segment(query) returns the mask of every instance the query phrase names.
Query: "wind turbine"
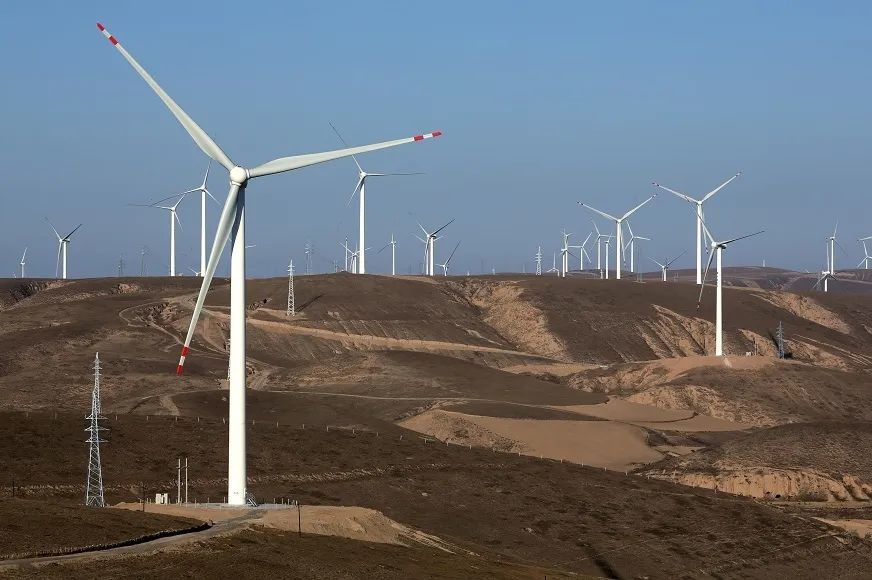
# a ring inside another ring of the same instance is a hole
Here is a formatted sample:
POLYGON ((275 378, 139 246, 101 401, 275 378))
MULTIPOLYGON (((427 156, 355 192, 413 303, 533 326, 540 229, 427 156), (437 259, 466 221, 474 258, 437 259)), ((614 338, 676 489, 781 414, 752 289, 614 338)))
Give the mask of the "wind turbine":
POLYGON ((376 253, 379 253, 389 246, 391 246, 391 275, 394 276, 396 275, 395 260, 396 245, 397 243, 394 238, 394 234, 391 234, 391 240, 376 253))
POLYGON ((686 253, 686 251, 682 251, 678 256, 670 260, 667 258, 663 264, 653 258, 649 258, 661 268, 662 274, 662 281, 667 282, 667 272, 669 267, 676 261, 686 253))
MULTIPOLYGON (((597 269, 600 273, 600 277, 603 278, 602 262, 601 258, 602 254, 602 240, 605 239, 607 243, 611 236, 611 235, 602 234, 598 228, 597 224, 592 220, 591 220, 595 230, 596 234, 597 258, 597 269)), ((607 278, 607 271, 606 276, 607 278)))
POLYGON ((593 234, 593 232, 590 232, 587 237, 582 244, 578 245, 571 245, 567 246, 567 248, 580 250, 579 255, 579 271, 584 271, 584 260, 585 254, 590 262, 591 258, 586 249, 586 246, 593 234))
POLYGON ((443 269, 443 276, 448 276, 448 270, 450 261, 461 243, 458 240, 458 242, 446 261, 441 264, 437 264, 443 269))
POLYGON ((21 269, 21 277, 24 278, 24 260, 27 256, 27 248, 24 248, 24 252, 21 256, 21 263, 20 261, 21 269))
POLYGON ((627 223, 627 227, 630 234, 630 239, 624 247, 625 254, 628 247, 629 248, 630 258, 630 272, 633 273, 635 272, 635 240, 651 241, 650 238, 645 237, 641 236, 637 236, 633 233, 629 220, 627 223))
POLYGON ((453 218, 447 223, 433 232, 428 232, 420 222, 417 222, 419 226, 425 235, 425 240, 417 236, 419 240, 425 243, 425 275, 431 276, 435 276, 435 241, 440 237, 436 235, 457 219, 453 218))
POLYGON ((716 241, 703 220, 702 225, 703 229, 709 241, 710 248, 712 249, 703 277, 697 307, 699 309, 706 280, 709 269, 713 260, 716 259, 716 275, 717 279, 716 294, 715 346, 715 356, 723 356, 722 318, 722 252, 728 244, 763 233, 762 231, 723 241, 716 241))
POLYGON ((556 252, 554 252, 552 257, 553 257, 552 267, 546 271, 549 273, 553 272, 557 274, 558 276, 560 275, 560 271, 556 266, 556 252))
MULTIPOLYGON (((578 202, 579 205, 583 206, 600 215, 615 222, 616 226, 616 279, 621 279, 621 260, 623 252, 622 237, 622 223, 634 213, 646 204, 655 198, 657 194, 654 194, 641 203, 624 214, 620 217, 616 217, 601 211, 589 205, 582 202, 578 202)), ((608 257, 607 259, 606 271, 608 271, 608 257)), ((605 277, 608 278, 608 273, 605 277)), ((606 243, 608 245, 608 239, 606 243)))
POLYGON ((561 267, 560 276, 565 277, 567 272, 569 269, 569 249, 568 242, 569 238, 572 234, 568 233, 564 230, 562 231, 563 243, 562 247, 560 251, 561 255, 561 267))
MULTIPOLYGON (((363 170, 355 155, 350 155, 358 169, 359 178, 355 187, 346 205, 349 205, 357 193, 359 200, 359 246, 360 250, 357 273, 362 274, 366 273, 365 266, 365 185, 367 178, 371 177, 420 175, 422 173, 370 173, 363 170)), ((345 147, 349 146, 337 129, 330 123, 331 127, 345 147)))
POLYGON ((866 242, 872 238, 872 236, 867 236, 869 237, 859 238, 858 241, 862 245, 864 253, 864 257, 857 266, 859 269, 862 264, 863 269, 869 269, 869 261, 872 260, 872 255, 870 255, 867 246, 866 242))
POLYGON ((67 279, 67 247, 70 242, 71 236, 84 224, 79 224, 78 226, 65 236, 61 236, 46 216, 46 221, 47 221, 57 237, 58 241, 58 257, 56 263, 56 272, 55 276, 57 279, 59 267, 62 259, 62 279, 67 279))
POLYGON ((177 208, 187 195, 187 191, 186 193, 179 194, 178 200, 173 205, 167 206, 157 205, 160 201, 148 205, 142 204, 130 204, 139 207, 150 207, 169 211, 170 223, 170 236, 169 253, 170 257, 169 264, 169 276, 176 277, 175 258, 175 226, 177 221, 180 227, 182 226, 177 214, 177 208))
POLYGON ((835 254, 834 249, 836 244, 838 244, 836 237, 837 233, 838 222, 835 223, 833 234, 825 238, 826 255, 827 269, 821 272, 821 276, 813 288, 816 288, 823 284, 823 291, 828 293, 828 280, 835 280, 835 273, 834 258, 835 254))
MULTIPOLYGON (((245 190, 250 179, 281 173, 352 155, 424 140, 440 136, 440 131, 381 143, 326 152, 279 158, 251 168, 245 168, 234 163, 227 155, 156 82, 106 29, 99 22, 97 27, 157 95, 204 153, 229 171, 229 191, 220 216, 209 258, 177 368, 177 374, 181 374, 194 332, 219 259, 228 240, 232 236, 231 249, 230 376, 229 387, 228 504, 245 505, 247 501, 245 417, 246 348, 245 241, 245 190)), ((245 70, 237 69, 231 73, 231 85, 239 90, 246 82, 245 70)))
POLYGON ((696 243, 697 285, 702 284, 702 251, 704 244, 703 234, 702 230, 703 226, 704 216, 703 204, 733 180, 741 176, 742 172, 738 172, 720 185, 699 199, 693 198, 685 194, 663 186, 655 182, 651 182, 654 186, 669 192, 688 202, 696 206, 696 212, 697 224, 696 235, 697 239, 696 243))

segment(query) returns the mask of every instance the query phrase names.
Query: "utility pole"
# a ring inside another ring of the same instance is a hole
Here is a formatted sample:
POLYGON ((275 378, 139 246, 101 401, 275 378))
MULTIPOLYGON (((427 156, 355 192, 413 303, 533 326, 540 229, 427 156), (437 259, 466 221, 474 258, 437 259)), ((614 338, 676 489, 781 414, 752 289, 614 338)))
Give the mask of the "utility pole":
POLYGON ((177 504, 181 504, 181 458, 178 458, 177 475, 177 504))
POLYGON ((305 269, 306 275, 311 275, 311 268, 312 256, 313 248, 311 243, 307 242, 305 246, 305 269))
POLYGON ((124 265, 123 256, 120 256, 119 259, 117 270, 117 276, 119 277, 123 277, 124 273, 123 269, 124 265))
POLYGON ((185 500, 184 504, 188 504, 188 460, 186 456, 185 459, 185 463, 184 467, 185 471, 185 496, 184 494, 185 500))
POLYGON ((541 277, 542 273, 542 251, 540 245, 537 252, 535 256, 536 262, 536 275, 541 277))
POLYGON ((103 418, 101 414, 100 391, 100 369, 101 371, 98 352, 95 357, 94 367, 94 383, 92 394, 91 414, 86 418, 90 425, 84 430, 90 434, 87 442, 89 446, 89 460, 85 502, 85 506, 105 507, 104 498, 100 453, 100 443, 104 442, 100 437, 100 432, 107 430, 98 423, 103 418))
POLYGON ((294 278, 294 272, 293 261, 291 260, 288 267, 289 277, 288 292, 286 316, 296 316, 295 307, 294 278))

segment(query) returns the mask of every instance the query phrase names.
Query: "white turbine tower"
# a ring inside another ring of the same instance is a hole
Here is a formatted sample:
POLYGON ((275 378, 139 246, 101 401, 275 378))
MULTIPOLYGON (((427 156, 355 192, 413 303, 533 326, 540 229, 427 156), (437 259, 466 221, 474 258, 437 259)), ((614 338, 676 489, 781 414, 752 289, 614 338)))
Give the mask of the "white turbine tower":
POLYGON ((655 182, 652 183, 654 186, 674 194, 680 198, 695 206, 697 227, 696 225, 696 266, 697 270, 696 275, 696 284, 702 284, 702 251, 705 244, 703 237, 702 225, 704 220, 704 213, 703 204, 714 195, 732 181, 740 176, 742 172, 737 172, 736 174, 698 200, 685 194, 663 186, 655 182))
POLYGON ((391 246, 391 275, 394 276, 396 275, 395 260, 396 247, 397 243, 395 239, 393 234, 391 234, 391 240, 376 253, 380 253, 389 246, 391 246))
POLYGON ((443 269, 443 276, 448 276, 449 266, 450 262, 459 246, 460 242, 458 242, 446 261, 441 264, 437 264, 443 269))
POLYGON ((715 356, 723 356, 723 328, 722 289, 722 252, 729 243, 761 234, 763 231, 723 241, 716 241, 703 220, 702 224, 705 234, 708 238, 711 251, 707 265, 705 269, 701 286, 697 309, 699 309, 706 280, 709 269, 713 260, 716 259, 716 276, 717 280, 716 293, 715 340, 715 356))
MULTIPOLYGON (((621 261, 623 252, 622 231, 622 223, 628 218, 642 207, 655 198, 657 194, 654 194, 641 203, 624 214, 620 217, 616 217, 601 211, 589 205, 579 201, 578 204, 606 218, 615 222, 616 226, 616 279, 621 279, 621 261)), ((608 272, 608 259, 607 257, 606 271, 608 272)), ((605 278, 609 277, 607 273, 605 278)), ((608 247, 608 239, 606 243, 608 247)))
MULTIPOLYGON (((204 153, 229 171, 230 182, 229 191, 222 210, 209 258, 177 368, 177 374, 181 374, 194 332, 219 259, 228 240, 232 237, 231 248, 230 378, 229 387, 228 504, 243 505, 247 502, 245 416, 246 349, 245 242, 245 192, 249 179, 285 172, 352 155, 424 140, 442 135, 436 132, 376 144, 326 152, 279 158, 252 168, 245 168, 234 163, 222 149, 175 102, 99 22, 97 27, 158 96, 204 153)), ((245 80, 244 71, 236 71, 232 76, 234 87, 241 87, 245 80)))
POLYGON ((687 252, 684 251, 676 257, 670 260, 668 258, 662 263, 652 258, 649 258, 661 268, 662 274, 662 281, 667 282, 667 273, 670 266, 687 252))
POLYGON ((635 241, 637 240, 651 241, 649 237, 638 236, 633 233, 629 220, 627 223, 627 227, 630 234, 630 239, 624 247, 625 254, 629 247, 630 261, 630 272, 635 274, 635 241))
MULTIPOLYGON (((25 258, 26 260, 27 247, 25 247, 23 254, 20 261, 20 276, 21 278, 25 278, 25 269, 26 263, 25 258)), ((865 241, 864 243, 864 248, 865 246, 865 241)))
POLYGON ((62 279, 67 279, 67 248, 70 242, 71 236, 84 224, 79 224, 78 226, 65 236, 61 236, 46 216, 46 219, 58 239, 58 255, 56 263, 56 271, 55 276, 57 279, 58 275, 59 266, 62 262, 62 279))
MULTIPOLYGON (((365 190, 366 180, 370 177, 403 176, 419 175, 422 173, 370 173, 363 170, 355 155, 350 155, 358 169, 359 178, 355 187, 347 203, 349 206, 356 193, 359 198, 359 240, 358 244, 359 250, 357 273, 362 274, 366 273, 365 264, 365 190)), ((336 128, 331 123, 330 126, 345 146, 348 147, 348 144, 336 128)))
POLYGON ((569 269, 569 247, 568 243, 569 237, 573 234, 567 233, 564 228, 562 232, 563 244, 560 251, 561 257, 561 267, 560 276, 565 277, 567 272, 569 269))

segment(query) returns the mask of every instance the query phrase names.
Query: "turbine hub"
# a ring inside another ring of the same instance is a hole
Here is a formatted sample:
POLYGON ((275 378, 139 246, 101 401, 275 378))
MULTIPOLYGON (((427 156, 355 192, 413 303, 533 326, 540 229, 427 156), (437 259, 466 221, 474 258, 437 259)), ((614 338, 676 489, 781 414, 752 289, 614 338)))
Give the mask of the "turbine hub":
POLYGON ((249 177, 248 171, 240 166, 235 166, 230 170, 229 174, 230 182, 238 186, 245 184, 249 177))

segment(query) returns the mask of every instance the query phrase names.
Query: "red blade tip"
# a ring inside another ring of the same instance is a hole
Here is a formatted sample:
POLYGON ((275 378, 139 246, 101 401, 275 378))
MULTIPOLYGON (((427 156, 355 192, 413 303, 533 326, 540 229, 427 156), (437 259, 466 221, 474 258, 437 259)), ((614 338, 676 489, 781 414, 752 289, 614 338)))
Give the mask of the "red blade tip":
POLYGON ((105 30, 105 29, 104 25, 101 24, 103 23, 97 22, 97 27, 101 32, 105 30))

